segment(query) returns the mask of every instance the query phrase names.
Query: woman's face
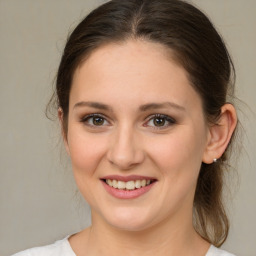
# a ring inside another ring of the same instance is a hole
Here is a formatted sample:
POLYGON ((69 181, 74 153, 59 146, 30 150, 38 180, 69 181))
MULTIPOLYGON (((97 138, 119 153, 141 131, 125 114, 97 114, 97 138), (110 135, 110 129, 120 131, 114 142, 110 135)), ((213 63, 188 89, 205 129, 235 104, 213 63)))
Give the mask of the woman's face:
POLYGON ((141 230, 151 227, 156 224, 174 222, 178 225, 184 224, 184 220, 191 222, 193 201, 198 175, 208 138, 208 128, 203 115, 201 99, 189 83, 185 70, 174 62, 163 46, 154 43, 133 40, 120 44, 109 44, 98 49, 76 70, 71 88, 68 122, 68 129, 66 146, 71 158, 74 175, 79 189, 86 200, 91 205, 93 221, 99 220, 118 228, 129 230, 141 230))

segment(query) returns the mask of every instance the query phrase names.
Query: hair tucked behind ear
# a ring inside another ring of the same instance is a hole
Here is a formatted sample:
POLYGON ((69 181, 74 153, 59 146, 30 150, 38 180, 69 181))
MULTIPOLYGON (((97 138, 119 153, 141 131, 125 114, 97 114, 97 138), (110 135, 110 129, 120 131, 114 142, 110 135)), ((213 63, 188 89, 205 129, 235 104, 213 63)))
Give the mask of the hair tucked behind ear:
MULTIPOLYGON (((63 112, 64 130, 67 134, 67 122, 69 106, 69 96, 74 72, 78 65, 88 57, 94 50, 103 45, 112 42, 125 41, 129 39, 146 40, 164 45, 168 51, 172 52, 173 59, 186 70, 192 86, 198 93, 202 99, 205 118, 210 123, 214 123, 220 114, 221 108, 227 101, 227 97, 232 98, 233 92, 232 74, 234 78, 234 68, 228 52, 222 39, 206 16, 191 4, 177 0, 113 0, 104 4, 93 11, 78 25, 70 36, 65 47, 57 75, 56 89, 57 99, 57 107, 61 108, 63 112)), ((223 174, 227 163, 226 157, 232 143, 230 142, 226 152, 218 162, 213 164, 202 164, 197 185, 194 202, 194 227, 201 236, 214 245, 219 246, 225 241, 229 229, 229 225, 222 199, 223 174)))

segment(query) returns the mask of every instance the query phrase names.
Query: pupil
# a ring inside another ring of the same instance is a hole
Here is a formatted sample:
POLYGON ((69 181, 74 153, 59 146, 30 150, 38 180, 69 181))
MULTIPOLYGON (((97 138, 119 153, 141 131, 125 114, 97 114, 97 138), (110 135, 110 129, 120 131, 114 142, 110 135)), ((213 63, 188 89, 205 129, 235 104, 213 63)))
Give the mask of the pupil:
POLYGON ((93 124, 96 125, 102 125, 104 121, 103 118, 99 117, 94 117, 93 120, 93 124))
POLYGON ((165 123, 165 119, 163 118, 155 118, 154 121, 154 125, 157 126, 163 126, 165 123))

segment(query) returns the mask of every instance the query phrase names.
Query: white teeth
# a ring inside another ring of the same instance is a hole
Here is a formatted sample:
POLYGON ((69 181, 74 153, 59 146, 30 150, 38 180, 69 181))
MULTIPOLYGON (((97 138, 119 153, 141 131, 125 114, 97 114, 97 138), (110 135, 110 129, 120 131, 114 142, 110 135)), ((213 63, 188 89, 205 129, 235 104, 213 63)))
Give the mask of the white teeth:
POLYGON ((136 188, 140 188, 141 186, 141 181, 140 180, 136 180, 135 182, 135 186, 136 188))
POLYGON ((146 186, 146 180, 145 179, 141 181, 141 186, 144 187, 146 186))
POLYGON ((145 186, 150 184, 151 182, 151 180, 145 180, 147 179, 131 181, 126 182, 122 181, 114 180, 107 179, 106 182, 109 186, 123 190, 131 190, 138 189, 145 186))
POLYGON ((126 189, 129 190, 134 190, 135 189, 135 185, 134 181, 130 181, 126 182, 126 189))
MULTIPOLYGON (((113 180, 112 183, 112 187, 117 188, 118 188, 118 184, 117 180, 113 180)), ((111 186, 109 183, 107 184, 111 186)))
POLYGON ((118 189, 125 189, 126 187, 126 186, 125 182, 121 181, 118 181, 118 189))
POLYGON ((108 178, 107 183, 111 186, 113 186, 113 184, 111 180, 109 179, 108 178))

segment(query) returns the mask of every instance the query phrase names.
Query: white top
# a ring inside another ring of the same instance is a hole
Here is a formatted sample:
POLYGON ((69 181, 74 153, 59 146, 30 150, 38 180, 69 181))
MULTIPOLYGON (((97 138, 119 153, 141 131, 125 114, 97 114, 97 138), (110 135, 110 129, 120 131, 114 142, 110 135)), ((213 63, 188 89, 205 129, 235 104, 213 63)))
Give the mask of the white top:
MULTIPOLYGON (((20 252, 13 255, 11 256, 76 256, 69 243, 68 238, 71 236, 68 236, 63 239, 57 241, 53 244, 41 247, 37 247, 20 252)), ((206 255, 204 256, 236 256, 223 250, 217 248, 212 245, 211 245, 206 255)))

